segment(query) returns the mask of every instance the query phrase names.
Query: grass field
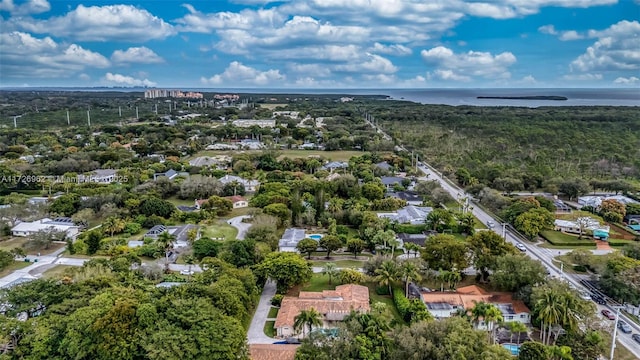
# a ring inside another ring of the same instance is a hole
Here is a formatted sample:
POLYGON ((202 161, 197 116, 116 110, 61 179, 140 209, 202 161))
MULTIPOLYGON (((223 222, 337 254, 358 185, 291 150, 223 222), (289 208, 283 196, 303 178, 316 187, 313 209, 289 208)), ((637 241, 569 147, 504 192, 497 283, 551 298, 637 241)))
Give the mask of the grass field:
POLYGON ((21 261, 13 261, 15 262, 11 264, 2 270, 0 272, 0 277, 3 277, 8 275, 14 271, 22 269, 32 264, 33 263, 21 261))
POLYGON ((283 107, 283 108, 288 106, 288 104, 282 103, 261 103, 260 102, 259 107, 262 108, 270 110, 273 110, 278 107, 283 107))
MULTIPOLYGON (((351 157, 364 155, 366 152, 358 151, 352 151, 348 150, 342 151, 332 151, 310 150, 304 150, 293 149, 289 150, 278 150, 279 155, 280 153, 279 160, 285 157, 292 158, 305 158, 311 156, 319 156, 331 161, 348 161, 351 157)), ((205 150, 197 153, 188 159, 191 159, 202 156, 230 155, 231 156, 240 152, 238 151, 227 151, 205 150)), ((258 150, 243 151, 243 153, 262 153, 258 150)))
POLYGON ((368 286, 371 303, 372 305, 376 303, 381 303, 385 304, 387 309, 389 310, 393 317, 396 321, 402 324, 405 322, 400 315, 391 296, 389 295, 378 295, 375 290, 377 285, 378 284, 372 283, 365 284, 368 286))
POLYGON ((579 237, 566 234, 558 231, 550 230, 544 230, 539 234, 544 238, 551 244, 556 246, 583 247, 595 247, 595 244, 593 240, 585 237, 584 236, 582 240, 577 238, 579 237))
POLYGON ((45 278, 59 278, 63 276, 69 268, 76 268, 78 267, 67 265, 57 265, 42 273, 42 277, 45 278))
POLYGON ((182 205, 187 206, 194 206, 194 200, 184 199, 180 199, 176 196, 172 196, 172 197, 167 198, 167 200, 176 206, 182 205))
POLYGON ((354 260, 342 260, 330 261, 312 260, 311 262, 312 266, 317 267, 323 267, 326 263, 331 262, 335 263, 337 267, 342 268, 360 268, 364 265, 364 261, 354 260))
MULTIPOLYGON (((14 237, 7 240, 0 242, 0 250, 9 251, 14 248, 24 247, 28 240, 28 238, 24 237, 14 237)), ((65 243, 59 243, 55 242, 50 245, 49 249, 31 250, 25 250, 27 255, 35 255, 39 253, 42 255, 47 255, 52 253, 65 246, 65 243)))
POLYGON ((218 221, 216 224, 212 225, 203 226, 201 234, 203 237, 216 238, 223 238, 227 240, 235 240, 237 235, 237 229, 229 225, 223 221, 218 221))
POLYGON ((275 307, 271 307, 268 313, 267 319, 268 318, 276 318, 278 313, 279 309, 275 307))
POLYGON ((264 334, 269 337, 275 337, 276 333, 274 326, 275 325, 275 321, 267 321, 264 326, 264 334))

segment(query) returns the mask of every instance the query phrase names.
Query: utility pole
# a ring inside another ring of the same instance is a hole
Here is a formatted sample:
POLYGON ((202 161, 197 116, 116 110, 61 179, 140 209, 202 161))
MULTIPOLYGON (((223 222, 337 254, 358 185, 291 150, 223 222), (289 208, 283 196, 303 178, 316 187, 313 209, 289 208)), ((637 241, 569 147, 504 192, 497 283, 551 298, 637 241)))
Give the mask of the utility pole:
POLYGON ((67 109, 66 113, 67 121, 68 126, 70 126, 70 119, 69 112, 67 109))
POLYGON ((139 117, 138 108, 136 105, 136 120, 139 120, 139 117))
POLYGON ((506 227, 507 223, 504 223, 502 224, 503 228, 502 235, 503 239, 507 240, 505 239, 507 239, 506 236, 506 227))
POLYGON ((157 102, 155 105, 155 115, 159 114, 158 113, 157 106, 157 102))
POLYGON ((17 128, 17 116, 14 116, 13 121, 14 119, 14 128, 17 128))
POLYGON ((121 108, 121 106, 119 106, 119 117, 122 117, 121 108))
POLYGON ((612 341, 610 356, 610 360, 614 360, 614 355, 616 344, 617 329, 619 320, 620 310, 620 306, 617 306, 616 309, 616 320, 615 320, 613 336, 612 341))
POLYGON ((90 117, 90 112, 88 109, 87 114, 88 125, 89 127, 91 126, 90 117))

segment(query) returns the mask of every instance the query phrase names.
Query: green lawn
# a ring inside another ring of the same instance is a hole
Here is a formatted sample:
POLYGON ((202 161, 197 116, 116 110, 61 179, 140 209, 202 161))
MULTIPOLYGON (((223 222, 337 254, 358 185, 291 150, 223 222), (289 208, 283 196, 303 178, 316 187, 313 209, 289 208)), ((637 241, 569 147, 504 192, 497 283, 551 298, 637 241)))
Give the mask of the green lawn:
POLYGON ((237 236, 237 229, 229 225, 224 221, 218 221, 216 224, 212 225, 203 226, 201 233, 201 236, 205 237, 214 238, 223 238, 227 240, 235 240, 237 236))
POLYGON ((334 277, 330 286, 329 281, 329 277, 320 273, 314 273, 311 278, 310 281, 301 288, 301 291, 306 291, 319 292, 325 290, 335 290, 336 285, 340 285, 334 277))
POLYGON ((368 283, 364 285, 368 285, 371 303, 372 305, 379 302, 384 303, 391 313, 394 319, 398 322, 402 324, 405 322, 399 313, 391 296, 389 295, 378 295, 375 291, 377 284, 373 283, 368 283))
POLYGON ((63 276, 66 272, 68 269, 73 268, 77 268, 77 267, 69 265, 57 265, 42 273, 42 277, 47 279, 52 278, 59 278, 63 276))
POLYGON ((180 199, 176 196, 171 196, 173 197, 170 197, 166 200, 172 203, 176 206, 182 205, 187 206, 194 206, 194 200, 192 199, 180 199))
POLYGON ((273 307, 271 307, 268 314, 267 318, 276 318, 279 310, 279 308, 273 307))
POLYGON ((311 262, 312 266, 317 267, 323 267, 326 263, 331 262, 335 263, 337 267, 342 268, 360 268, 364 265, 364 261, 354 260, 343 260, 329 261, 313 260, 309 262, 311 262))
MULTIPOLYGON (((14 237, 7 240, 0 242, 0 250, 9 251, 14 248, 24 247, 28 240, 28 238, 24 237, 14 237)), ((49 249, 29 250, 25 250, 26 254, 31 255, 35 255, 39 253, 42 255, 46 255, 54 252, 62 247, 66 246, 66 243, 57 243, 57 242, 50 245, 49 249)))
POLYGON ((22 269, 32 264, 31 262, 18 261, 14 261, 14 262, 5 268, 0 271, 0 277, 3 277, 8 275, 14 271, 22 269))
POLYGON ((553 245, 559 246, 582 247, 595 247, 595 243, 592 239, 584 237, 580 239, 576 236, 569 235, 558 231, 550 230, 545 230, 540 233, 540 235, 553 245))
POLYGON ((272 338, 276 336, 276 332, 274 327, 275 323, 275 321, 267 321, 264 326, 264 334, 269 337, 273 337, 272 338))

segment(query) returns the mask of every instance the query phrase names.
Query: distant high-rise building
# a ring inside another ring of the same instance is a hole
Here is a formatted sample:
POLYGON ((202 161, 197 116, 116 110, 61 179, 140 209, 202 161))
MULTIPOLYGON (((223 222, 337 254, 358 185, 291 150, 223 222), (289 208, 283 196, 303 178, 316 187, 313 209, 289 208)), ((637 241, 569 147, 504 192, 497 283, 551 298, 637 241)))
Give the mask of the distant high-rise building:
POLYGON ((153 89, 150 89, 145 91, 144 95, 146 99, 163 98, 178 98, 199 99, 203 99, 204 97, 202 93, 196 92, 183 92, 180 90, 153 89))

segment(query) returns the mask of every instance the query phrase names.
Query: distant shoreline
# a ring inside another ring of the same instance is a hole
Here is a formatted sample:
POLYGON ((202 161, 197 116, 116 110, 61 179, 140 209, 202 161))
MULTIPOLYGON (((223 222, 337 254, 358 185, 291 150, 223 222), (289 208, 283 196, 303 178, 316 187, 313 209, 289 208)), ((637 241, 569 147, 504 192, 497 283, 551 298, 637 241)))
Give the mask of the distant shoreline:
POLYGON ((569 98, 562 96, 477 96, 477 99, 493 99, 516 100, 544 100, 561 101, 565 101, 569 98))

